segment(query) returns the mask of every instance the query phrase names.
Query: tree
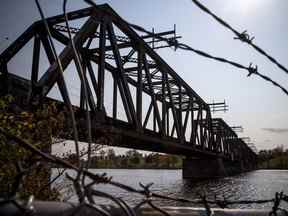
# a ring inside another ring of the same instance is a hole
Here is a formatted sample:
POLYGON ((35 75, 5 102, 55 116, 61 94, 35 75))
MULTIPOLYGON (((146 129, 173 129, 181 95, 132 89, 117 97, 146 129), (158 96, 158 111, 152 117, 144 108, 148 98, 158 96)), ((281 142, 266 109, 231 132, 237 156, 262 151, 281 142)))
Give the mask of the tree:
POLYGON ((139 165, 141 161, 142 156, 137 150, 133 149, 134 150, 130 150, 126 152, 126 155, 129 159, 129 164, 133 165, 131 166, 135 165, 139 165))
POLYGON ((107 152, 107 156, 108 164, 109 168, 113 168, 117 165, 116 162, 116 155, 114 149, 110 148, 112 149, 108 149, 107 152))
POLYGON ((281 146, 277 146, 276 148, 269 150, 263 150, 259 151, 258 156, 258 164, 259 168, 278 169, 287 169, 288 167, 288 157, 287 150, 285 153, 283 145, 281 146))
POLYGON ((112 149, 108 149, 107 151, 107 155, 108 159, 113 161, 114 159, 115 161, 116 155, 114 149, 110 148, 112 149))
POLYGON ((170 158, 170 163, 171 161, 172 168, 176 168, 177 164, 181 161, 181 158, 180 157, 175 155, 172 155, 168 158, 170 158))
POLYGON ((120 166, 122 168, 127 168, 128 166, 128 156, 127 158, 124 154, 122 157, 121 155, 120 166))
POLYGON ((106 153, 105 150, 102 149, 99 153, 101 161, 102 160, 106 159, 105 158, 106 153))
MULTIPOLYGON (((43 163, 41 157, 34 154, 18 145, 15 141, 7 138, 4 134, 0 133, 0 191, 1 195, 12 196, 16 191, 19 198, 27 198, 28 196, 33 194, 37 199, 46 200, 54 200, 58 198, 59 193, 49 187, 44 187, 49 183, 50 175, 50 168, 47 163, 43 163), (29 173, 23 179, 21 188, 15 187, 17 178, 19 178, 21 172, 29 173)), ((55 103, 51 103, 47 104, 43 103, 39 108, 28 111, 24 111, 19 107, 12 96, 4 96, 0 98, 0 126, 1 130, 18 137, 32 144, 37 148, 47 153, 50 153, 53 141, 53 137, 57 138, 67 132, 67 126, 64 121, 65 120, 65 116, 64 112, 58 110, 55 103)))
POLYGON ((145 159, 145 163, 149 165, 147 166, 151 166, 153 162, 153 155, 151 154, 147 154, 149 155, 146 155, 145 159))

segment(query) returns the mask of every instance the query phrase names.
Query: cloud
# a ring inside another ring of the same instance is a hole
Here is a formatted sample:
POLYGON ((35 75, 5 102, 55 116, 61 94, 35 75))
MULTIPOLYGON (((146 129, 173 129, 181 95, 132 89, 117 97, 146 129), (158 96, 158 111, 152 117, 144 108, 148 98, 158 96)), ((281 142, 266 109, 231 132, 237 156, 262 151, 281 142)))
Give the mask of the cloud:
POLYGON ((265 139, 264 142, 271 142, 273 140, 269 139, 265 139))
POLYGON ((262 128, 262 130, 273 133, 288 133, 288 128, 262 128))

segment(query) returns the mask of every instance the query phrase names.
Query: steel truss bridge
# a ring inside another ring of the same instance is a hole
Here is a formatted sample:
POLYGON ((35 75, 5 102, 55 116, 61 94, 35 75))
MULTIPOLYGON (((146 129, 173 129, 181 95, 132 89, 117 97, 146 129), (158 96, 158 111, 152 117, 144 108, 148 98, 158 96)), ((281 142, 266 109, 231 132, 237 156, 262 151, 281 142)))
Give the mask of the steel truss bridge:
MULTIPOLYGON (((247 168, 256 162, 256 155, 248 146, 221 118, 213 119, 209 105, 156 53, 155 49, 170 46, 162 42, 157 36, 176 39, 175 30, 142 36, 138 33, 108 5, 106 4, 67 13, 70 23, 81 20, 82 26, 70 29, 84 69, 84 79, 80 86, 79 92, 80 100, 78 104, 74 104, 80 113, 85 113, 83 81, 88 89, 88 95, 89 109, 93 120, 92 125, 93 129, 103 129, 114 141, 112 145, 137 149, 204 158, 221 158, 227 161, 239 161, 247 168)), ((70 89, 65 88, 63 77, 59 75, 59 68, 52 51, 43 21, 38 21, 33 24, 0 55, 1 87, 1 94, 9 93, 23 98, 33 104, 38 103, 45 99, 54 86, 57 85, 65 104, 69 99, 70 89), (32 57, 31 69, 26 77, 16 75, 9 71, 9 63, 30 41, 33 45, 28 55, 32 57), (43 53, 47 56, 49 64, 45 70, 41 70, 41 60, 43 53)), ((47 19, 53 39, 61 51, 59 56, 64 72, 64 76, 79 77, 78 69, 71 70, 67 67, 72 64, 75 59, 71 43, 67 35, 67 27, 63 24, 65 20, 63 15, 59 15, 47 19)))

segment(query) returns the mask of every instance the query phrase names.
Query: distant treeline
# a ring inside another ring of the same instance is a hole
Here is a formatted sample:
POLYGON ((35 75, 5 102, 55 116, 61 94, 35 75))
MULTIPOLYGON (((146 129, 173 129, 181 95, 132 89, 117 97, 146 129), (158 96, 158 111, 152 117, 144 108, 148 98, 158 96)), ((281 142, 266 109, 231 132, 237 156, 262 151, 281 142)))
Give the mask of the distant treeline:
POLYGON ((285 151, 282 145, 277 147, 271 150, 261 150, 258 155, 258 167, 264 169, 288 169, 288 150, 285 151))
POLYGON ((99 153, 91 158, 91 163, 90 168, 120 168, 143 169, 175 169, 182 168, 182 158, 178 156, 172 155, 167 155, 155 153, 147 154, 142 154, 136 150, 131 150, 127 151, 124 155, 116 155, 114 149, 108 149, 106 150, 100 150, 99 153))

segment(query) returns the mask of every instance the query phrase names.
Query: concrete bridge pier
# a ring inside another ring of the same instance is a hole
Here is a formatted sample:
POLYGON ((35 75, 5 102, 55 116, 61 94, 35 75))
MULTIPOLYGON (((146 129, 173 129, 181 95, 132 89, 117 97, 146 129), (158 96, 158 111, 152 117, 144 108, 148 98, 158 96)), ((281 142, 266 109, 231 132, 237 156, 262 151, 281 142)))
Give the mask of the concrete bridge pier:
POLYGON ((219 158, 187 158, 183 160, 182 175, 184 179, 200 180, 205 179, 213 178, 217 178, 226 176, 231 175, 230 170, 232 169, 226 169, 225 163, 224 163, 223 159, 219 158))

